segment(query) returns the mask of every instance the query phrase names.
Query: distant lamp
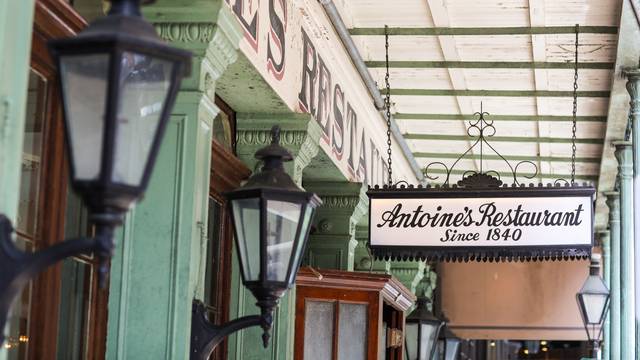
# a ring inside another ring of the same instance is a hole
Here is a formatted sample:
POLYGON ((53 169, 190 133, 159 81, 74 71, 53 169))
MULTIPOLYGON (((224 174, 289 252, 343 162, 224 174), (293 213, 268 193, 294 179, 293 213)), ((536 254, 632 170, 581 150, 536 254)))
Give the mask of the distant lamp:
POLYGON ((430 301, 425 295, 418 298, 416 307, 412 313, 407 317, 405 327, 405 344, 407 360, 431 360, 436 350, 436 345, 440 331, 444 324, 444 322, 433 315, 433 313, 427 308, 430 301))
MULTIPOLYGON (((437 359, 446 360, 456 360, 458 356, 459 347, 462 340, 456 336, 450 329, 448 325, 448 319, 445 318, 445 324, 441 330, 439 335, 438 344, 439 354, 442 356, 437 359)), ((494 347, 496 343, 492 343, 494 347)))
POLYGON ((581 289, 576 295, 576 297, 589 342, 593 344, 593 357, 597 357, 598 352, 603 329, 603 323, 606 316, 609 305, 610 293, 608 288, 599 274, 600 270, 600 254, 592 254, 589 274, 581 289))

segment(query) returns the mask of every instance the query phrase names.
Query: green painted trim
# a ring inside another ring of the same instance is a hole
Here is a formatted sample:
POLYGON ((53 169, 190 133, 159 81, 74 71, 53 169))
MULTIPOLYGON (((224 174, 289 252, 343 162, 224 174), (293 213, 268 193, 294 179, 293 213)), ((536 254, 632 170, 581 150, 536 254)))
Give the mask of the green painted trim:
MULTIPOLYGON (((573 91, 527 90, 464 90, 442 89, 391 89, 391 95, 434 96, 469 96, 500 97, 573 97, 573 91)), ((610 91, 577 91, 577 97, 610 97, 610 91)), ((380 89, 381 94, 387 94, 386 89, 380 89)))
MULTIPOLYGON (((512 142, 535 143, 572 143, 572 138, 533 137, 505 136, 494 136, 487 139, 490 141, 501 142, 512 142)), ((404 134, 405 139, 414 140, 443 140, 464 141, 473 140, 472 138, 466 135, 453 135, 431 134, 404 134)), ((578 138, 575 143, 584 144, 596 144, 601 145, 604 143, 604 139, 596 138, 578 138)))
MULTIPOLYGON (((531 35, 558 34, 575 34, 575 26, 548 26, 546 27, 458 27, 454 28, 448 27, 388 27, 388 35, 421 36, 460 35, 531 35)), ((580 26, 580 34, 618 34, 618 27, 612 26, 580 26)), ((381 36, 385 34, 385 28, 353 28, 348 30, 351 35, 369 35, 381 36)))
MULTIPOLYGON (((574 62, 528 62, 502 61, 498 62, 494 61, 390 61, 388 65, 392 68, 470 68, 485 69, 490 68, 513 69, 574 69, 574 62)), ((583 69, 614 69, 614 63, 610 62, 578 62, 578 68, 583 69)), ((366 66, 372 68, 383 68, 386 66, 385 61, 365 61, 366 66)))
MULTIPOLYGON (((507 160, 522 161, 532 161, 555 162, 571 162, 573 158, 569 157, 547 156, 537 156, 533 157, 529 156, 506 155, 502 157, 507 160)), ((437 158, 456 159, 460 157, 460 154, 448 153, 413 152, 413 155, 417 158, 437 158)), ((600 158, 576 157, 576 163, 600 163, 600 158)), ((482 158, 486 160, 503 160, 499 155, 483 155, 482 158)), ((474 154, 472 155, 467 155, 463 158, 468 159, 479 160, 481 159, 480 155, 474 154)))
MULTIPOLYGON (((397 120, 477 120, 477 116, 473 115, 453 114, 439 114, 417 113, 397 113, 393 116, 397 120)), ((571 116, 534 115, 490 115, 486 117, 492 121, 550 121, 548 122, 557 121, 573 121, 571 116)), ((607 116, 578 116, 575 121, 582 122, 607 122, 607 116)))
MULTIPOLYGON (((570 179, 572 174, 560 174, 542 173, 538 173, 535 178, 554 179, 570 179)), ((575 179, 580 180, 593 181, 597 181, 598 175, 575 174, 575 179)), ((501 177, 503 181, 507 181, 507 179, 512 178, 514 174, 507 172, 497 172, 501 177)), ((429 174, 447 174, 446 170, 442 169, 433 169, 429 171, 429 174)), ((468 170, 452 170, 450 175, 461 175, 465 174, 468 170)), ((523 172, 518 174, 518 179, 522 178, 526 176, 534 175, 530 172, 523 172)), ((437 180, 444 180, 444 178, 438 178, 437 180)), ((534 181, 537 179, 530 179, 530 181, 534 181)), ((430 179, 426 179, 430 181, 435 181, 430 179)))

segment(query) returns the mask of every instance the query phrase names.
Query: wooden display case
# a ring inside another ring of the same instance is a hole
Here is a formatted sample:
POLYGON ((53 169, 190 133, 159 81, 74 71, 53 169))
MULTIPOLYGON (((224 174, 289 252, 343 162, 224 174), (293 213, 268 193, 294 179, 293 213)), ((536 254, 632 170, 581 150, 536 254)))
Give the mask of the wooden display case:
POLYGON ((300 269, 296 282, 297 288, 294 359, 299 360, 359 360, 384 359, 403 360, 403 333, 405 321, 405 312, 414 304, 416 297, 392 275, 370 273, 329 270, 317 270, 306 267, 300 269))

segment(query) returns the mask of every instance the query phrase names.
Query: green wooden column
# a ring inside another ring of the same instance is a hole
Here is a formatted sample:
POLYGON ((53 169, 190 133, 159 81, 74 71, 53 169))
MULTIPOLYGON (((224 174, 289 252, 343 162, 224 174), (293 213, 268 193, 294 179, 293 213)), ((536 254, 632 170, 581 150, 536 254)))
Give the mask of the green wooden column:
POLYGON ((625 141, 614 142, 616 148, 615 155, 619 163, 618 172, 620 179, 620 260, 621 277, 620 279, 621 297, 621 360, 635 360, 635 326, 634 273, 634 249, 633 208, 633 161, 632 146, 631 142, 625 141))
MULTIPOLYGON (((33 24, 34 0, 25 0, 21 1, 0 1, 0 51, 2 55, 0 59, 0 213, 6 215, 15 223, 17 213, 21 171, 24 125, 26 114, 26 107, 28 80, 30 65, 31 39, 33 24)), ((5 360, 8 356, 4 347, 0 345, 0 360, 5 360)), ((6 333, 10 332, 11 322, 6 329, 0 329, 6 333)))
POLYGON ((606 203, 609 209, 609 217, 610 265, 610 291, 611 295, 610 300, 610 342, 609 340, 610 350, 609 352, 611 360, 620 359, 621 343, 621 322, 620 275, 621 273, 620 266, 620 200, 618 191, 604 192, 606 199, 606 203))
MULTIPOLYGON (((603 261, 603 276, 606 285, 611 289, 611 272, 610 265, 611 267, 610 250, 610 235, 608 230, 597 231, 598 240, 602 249, 603 261)), ((604 341, 602 355, 602 360, 610 360, 610 335, 611 331, 610 310, 605 319, 604 330, 604 341)))
MULTIPOLYGON (((317 122, 309 114, 256 114, 238 113, 237 118, 237 155, 246 165, 255 170, 260 165, 254 157, 255 151, 269 144, 271 140, 270 130, 273 125, 278 124, 281 128, 281 144, 293 154, 294 160, 285 164, 286 171, 295 180, 298 185, 303 186, 303 170, 308 166, 319 151, 319 142, 322 130, 317 122)), ((263 331, 258 327, 250 328, 236 333, 229 337, 228 344, 228 360, 253 359, 288 360, 293 359, 293 353, 295 322, 295 287, 282 297, 274 315, 274 322, 272 332, 272 338, 267 349, 263 348, 261 336, 263 331)), ((235 250, 233 254, 230 311, 230 320, 244 316, 258 314, 259 310, 255 305, 256 300, 253 296, 242 284, 237 256, 235 250)))
POLYGON ((316 268, 335 269, 350 271, 354 271, 355 249, 358 243, 355 237, 356 233, 356 226, 368 211, 368 198, 366 194, 367 187, 361 183, 345 182, 316 182, 305 184, 306 188, 320 196, 323 202, 322 206, 318 209, 314 222, 315 231, 310 238, 304 263, 316 268))
MULTIPOLYGON (((634 209, 640 209, 640 69, 632 69, 624 72, 628 79, 626 86, 630 96, 630 102, 629 119, 632 123, 633 161, 633 193, 634 191, 633 203, 634 209)), ((640 354, 640 333, 638 332, 640 328, 640 274, 637 273, 640 271, 640 240, 636 240, 634 252, 635 254, 634 272, 635 278, 635 297, 636 347, 636 354, 640 354)), ((640 234, 640 211, 634 211, 633 217, 634 221, 634 234, 640 234)))
POLYGON ((145 9, 148 17, 164 39, 194 52, 192 76, 183 82, 159 155, 156 167, 144 200, 128 215, 112 262, 106 359, 187 359, 189 354, 192 299, 202 297, 205 268, 207 209, 213 119, 219 111, 214 104, 215 81, 237 57, 237 49, 243 33, 235 17, 225 5, 211 1, 201 8, 187 7, 189 11, 207 15, 210 21, 194 23, 179 20, 174 14, 184 13, 184 4, 171 8, 150 7, 145 9))

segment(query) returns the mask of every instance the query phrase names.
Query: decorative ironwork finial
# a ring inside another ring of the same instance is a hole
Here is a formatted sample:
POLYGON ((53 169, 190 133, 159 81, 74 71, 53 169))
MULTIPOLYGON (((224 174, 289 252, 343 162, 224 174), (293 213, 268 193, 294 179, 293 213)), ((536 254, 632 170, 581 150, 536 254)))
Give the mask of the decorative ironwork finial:
POLYGON ((457 164, 470 153, 477 145, 479 149, 479 170, 468 170, 463 172, 461 180, 457 182, 457 186, 474 188, 481 187, 499 187, 503 183, 499 172, 495 170, 485 170, 484 163, 485 159, 484 148, 486 146, 497 156, 497 160, 501 160, 505 162, 510 170, 510 175, 514 185, 521 185, 518 181, 518 170, 521 165, 528 164, 532 166, 535 171, 531 174, 523 174, 522 176, 528 179, 533 179, 538 173, 538 167, 534 162, 527 160, 523 160, 513 165, 490 144, 487 139, 495 135, 496 131, 493 120, 488 120, 484 117, 491 115, 483 109, 483 105, 481 102, 481 107, 479 112, 473 113, 478 119, 469 121, 469 125, 467 129, 467 135, 475 140, 471 146, 457 158, 450 167, 439 161, 432 162, 427 165, 424 170, 425 177, 431 180, 436 180, 440 177, 428 174, 434 166, 440 166, 444 168, 446 176, 443 186, 450 186, 451 175, 457 164))

